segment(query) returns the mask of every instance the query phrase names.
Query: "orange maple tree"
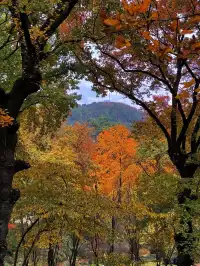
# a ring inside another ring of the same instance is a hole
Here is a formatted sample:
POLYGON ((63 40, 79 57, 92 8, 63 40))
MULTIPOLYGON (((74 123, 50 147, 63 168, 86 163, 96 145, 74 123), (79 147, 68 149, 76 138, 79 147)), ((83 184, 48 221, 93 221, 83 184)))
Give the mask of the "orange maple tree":
POLYGON ((137 144, 135 140, 131 137, 131 133, 125 126, 121 125, 116 125, 104 131, 97 136, 96 152, 94 155, 94 161, 97 166, 97 173, 96 173, 99 186, 103 193, 109 194, 111 195, 115 194, 115 197, 118 197, 119 189, 131 183, 134 183, 140 170, 141 169, 134 164, 134 158, 136 154, 137 144))

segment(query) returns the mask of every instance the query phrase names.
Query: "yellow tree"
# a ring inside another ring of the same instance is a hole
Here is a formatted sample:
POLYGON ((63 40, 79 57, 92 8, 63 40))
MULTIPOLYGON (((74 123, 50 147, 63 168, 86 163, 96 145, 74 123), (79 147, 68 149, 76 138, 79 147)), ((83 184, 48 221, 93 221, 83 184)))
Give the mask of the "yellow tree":
MULTIPOLYGON (((49 135, 42 136, 38 142, 38 138, 41 134, 40 130, 43 126, 42 118, 35 127, 35 131, 30 133, 29 115, 24 114, 24 119, 20 129, 19 157, 21 160, 25 156, 30 160, 32 167, 25 173, 19 173, 16 177, 14 184, 21 189, 21 198, 14 208, 14 213, 12 219, 15 221, 20 219, 21 217, 25 219, 25 225, 27 220, 39 220, 39 226, 25 237, 24 242, 26 243, 25 262, 29 260, 33 247, 47 248, 51 251, 55 246, 63 241, 67 234, 74 237, 72 238, 79 244, 74 246, 70 255, 70 265, 75 265, 79 247, 83 234, 93 231, 90 224, 97 204, 92 189, 92 179, 90 173, 92 166, 92 155, 94 148, 94 143, 90 135, 92 130, 85 125, 77 124, 73 126, 67 126, 65 122, 60 129, 52 135, 51 129, 49 135), (35 240, 34 246, 32 245, 35 240)), ((50 251, 48 261, 54 262, 54 258, 50 251)), ((17 263, 17 258, 14 262, 17 263)))

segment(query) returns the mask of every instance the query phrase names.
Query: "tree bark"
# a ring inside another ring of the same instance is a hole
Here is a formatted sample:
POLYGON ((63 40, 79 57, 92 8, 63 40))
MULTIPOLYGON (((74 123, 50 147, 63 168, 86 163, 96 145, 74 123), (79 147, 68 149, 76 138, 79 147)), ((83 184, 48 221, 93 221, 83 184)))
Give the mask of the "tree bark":
POLYGON ((184 206, 182 205, 184 204, 189 200, 195 200, 192 195, 191 193, 191 189, 189 188, 185 188, 179 193, 178 198, 178 202, 180 206, 183 206, 182 209, 183 212, 181 217, 180 220, 180 231, 179 233, 175 234, 175 241, 178 253, 177 261, 177 265, 180 266, 189 266, 193 265, 194 261, 192 256, 192 252, 193 252, 195 238, 193 234, 192 216, 191 209, 188 205, 184 206))
MULTIPOLYGON (((178 253, 177 264, 179 266, 189 266, 193 265, 194 261, 192 255, 194 247, 195 236, 194 236, 193 232, 192 215, 192 211, 190 206, 188 205, 197 199, 197 196, 192 194, 191 188, 189 187, 184 187, 181 191, 177 196, 178 198, 178 202, 182 209, 182 214, 180 220, 180 232, 178 232, 175 236, 175 241, 178 253)), ((196 168, 195 164, 193 168, 191 164, 187 170, 187 168, 181 170, 182 176, 181 174, 182 180, 193 179, 196 168), (190 176, 188 175, 191 174, 190 176)))
POLYGON ((69 259, 70 266, 76 266, 76 260, 78 255, 78 251, 80 243, 80 239, 73 233, 72 238, 72 244, 71 255, 69 259))
POLYGON ((116 217, 114 216, 112 216, 111 227, 112 225, 111 234, 111 242, 109 251, 110 255, 112 253, 114 253, 115 249, 115 237, 116 223, 116 217))
POLYGON ((4 266, 4 259, 6 255, 7 251, 6 237, 8 232, 8 225, 13 207, 15 203, 20 197, 20 192, 16 189, 12 188, 12 184, 14 173, 15 175, 17 165, 14 156, 14 150, 16 143, 17 138, 16 135, 16 131, 12 132, 13 129, 12 126, 8 128, 0 128, 0 266, 4 266))
MULTIPOLYGON (((130 252, 130 256, 131 262, 136 262, 140 261, 139 250, 139 241, 137 237, 132 237, 134 238, 129 239, 130 252)), ((136 235, 136 232, 135 233, 136 235)))
MULTIPOLYGON (((197 195, 193 195, 190 187, 186 186, 177 194, 178 203, 182 210, 182 214, 180 218, 180 232, 176 233, 174 237, 175 242, 178 253, 177 262, 177 266, 189 266, 193 265, 194 261, 192 256, 194 245, 195 237, 193 233, 192 216, 192 211, 189 203, 191 203, 197 199, 197 195)), ((172 162, 173 162, 177 169, 180 175, 183 182, 193 179, 196 171, 199 166, 198 163, 192 162, 192 158, 192 154, 184 154, 179 151, 177 152, 174 150, 170 149, 168 152, 172 162), (188 162, 189 159, 191 162, 188 162)))
POLYGON ((55 262, 54 257, 54 249, 52 245, 53 244, 49 244, 48 255, 48 266, 55 266, 54 260, 55 262))

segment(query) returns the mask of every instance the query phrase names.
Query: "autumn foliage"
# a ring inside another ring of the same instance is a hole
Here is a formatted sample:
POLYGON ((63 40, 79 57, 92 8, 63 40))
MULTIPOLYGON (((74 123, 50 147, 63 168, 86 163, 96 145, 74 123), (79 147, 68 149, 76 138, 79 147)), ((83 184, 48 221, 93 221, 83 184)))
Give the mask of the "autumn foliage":
POLYGON ((11 124, 12 124, 13 120, 13 118, 8 115, 4 110, 0 108, 0 127, 5 127, 11 124))
POLYGON ((119 186, 119 178, 121 177, 123 187, 131 183, 133 184, 138 175, 140 171, 139 166, 138 168, 134 162, 134 159, 136 155, 137 145, 136 141, 131 137, 131 132, 125 127, 121 125, 118 125, 111 128, 100 133, 97 139, 96 150, 94 160, 97 166, 97 172, 98 182, 103 192, 108 193, 108 194, 114 191, 116 191, 119 186))

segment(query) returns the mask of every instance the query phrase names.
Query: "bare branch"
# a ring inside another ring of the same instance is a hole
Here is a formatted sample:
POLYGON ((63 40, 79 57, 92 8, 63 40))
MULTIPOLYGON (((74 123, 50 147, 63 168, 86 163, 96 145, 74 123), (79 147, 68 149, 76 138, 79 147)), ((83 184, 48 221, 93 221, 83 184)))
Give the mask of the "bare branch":
POLYGON ((151 77, 161 82, 166 85, 168 85, 168 83, 163 79, 147 71, 140 69, 126 69, 119 59, 112 55, 106 52, 99 48, 100 51, 105 55, 109 57, 115 61, 122 69, 124 72, 131 73, 141 73, 151 77))

